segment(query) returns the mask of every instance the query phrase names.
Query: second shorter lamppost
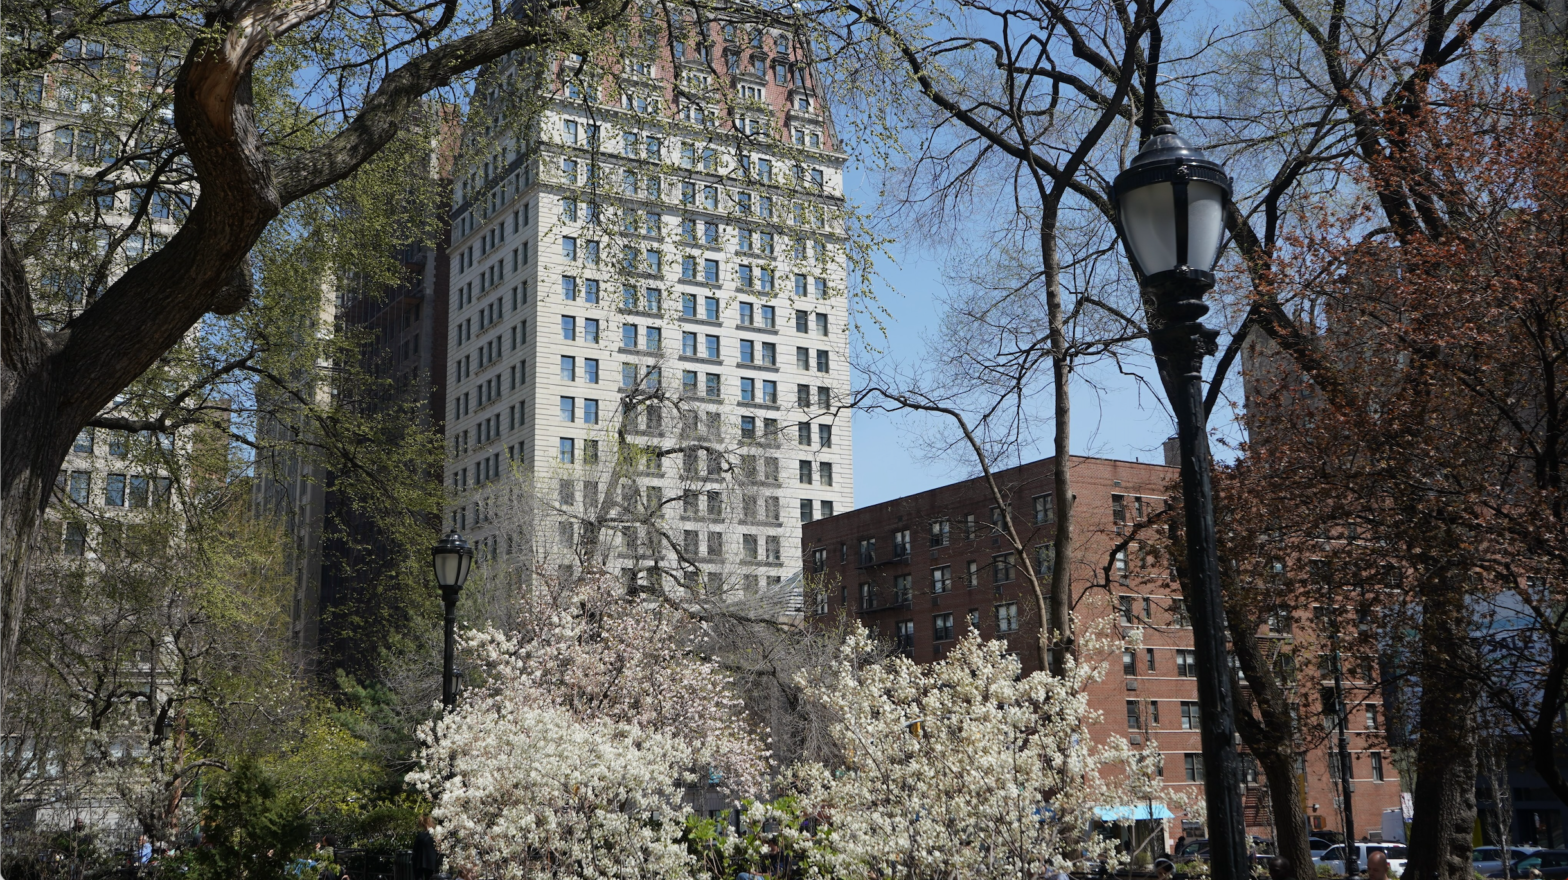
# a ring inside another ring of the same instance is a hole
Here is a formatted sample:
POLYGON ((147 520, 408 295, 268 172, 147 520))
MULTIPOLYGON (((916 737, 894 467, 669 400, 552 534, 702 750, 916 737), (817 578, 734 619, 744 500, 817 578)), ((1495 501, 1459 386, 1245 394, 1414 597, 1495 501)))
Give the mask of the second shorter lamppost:
POLYGON ((1200 322, 1209 309, 1202 298, 1214 285, 1213 273, 1224 235, 1224 213, 1232 185, 1223 168, 1181 139, 1170 125, 1157 126, 1127 168, 1117 176, 1111 189, 1121 235, 1145 299, 1151 345, 1177 423, 1187 572, 1186 595, 1194 637, 1211 870, 1214 880, 1246 880, 1251 876, 1241 799, 1242 772, 1236 745, 1227 643, 1219 574, 1202 373, 1204 358, 1214 352, 1217 332, 1200 322))
POLYGON ((440 540, 432 549, 432 563, 444 606, 443 706, 449 710, 456 703, 455 642, 456 608, 461 591, 470 571, 473 558, 473 550, 455 529, 440 540))

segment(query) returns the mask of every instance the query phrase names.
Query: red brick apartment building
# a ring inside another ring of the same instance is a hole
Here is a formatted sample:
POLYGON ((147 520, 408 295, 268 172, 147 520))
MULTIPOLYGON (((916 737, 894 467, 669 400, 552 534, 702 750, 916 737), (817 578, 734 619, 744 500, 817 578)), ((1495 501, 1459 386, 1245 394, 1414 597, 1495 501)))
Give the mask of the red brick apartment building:
MULTIPOLYGON (((991 524, 1001 516, 983 480, 975 478, 803 525, 804 568, 814 591, 807 618, 825 621, 849 613, 918 662, 931 662, 972 630, 1007 641, 1028 673, 1039 668, 1034 641, 1039 621, 1028 585, 1011 546, 991 524)), ((1076 517, 1071 573, 1080 628, 1111 620, 1110 636, 1142 626, 1144 639, 1115 656, 1092 658, 1108 664, 1107 675, 1090 690, 1091 705, 1100 715, 1095 737, 1126 737, 1133 743, 1156 742, 1164 755, 1165 784, 1201 796, 1202 768, 1192 636, 1177 583, 1158 548, 1164 531, 1166 500, 1178 476, 1175 467, 1075 455, 1070 466, 1076 517)), ((1349 724, 1354 759, 1353 796, 1355 838, 1375 837, 1384 810, 1401 806, 1400 785, 1378 731, 1381 705, 1357 703, 1349 724)), ((1048 561, 1053 534, 1051 458, 1000 472, 996 475, 1038 568, 1048 561)), ((1342 829, 1327 752, 1319 746, 1302 754, 1309 825, 1315 829, 1342 829)), ((1273 819, 1261 776, 1246 757, 1250 781, 1244 797, 1249 833, 1272 839, 1273 819)), ((1202 827, 1177 810, 1163 825, 1168 838, 1202 836, 1202 827)), ((1296 622, 1310 622, 1310 613, 1296 612, 1296 622)))

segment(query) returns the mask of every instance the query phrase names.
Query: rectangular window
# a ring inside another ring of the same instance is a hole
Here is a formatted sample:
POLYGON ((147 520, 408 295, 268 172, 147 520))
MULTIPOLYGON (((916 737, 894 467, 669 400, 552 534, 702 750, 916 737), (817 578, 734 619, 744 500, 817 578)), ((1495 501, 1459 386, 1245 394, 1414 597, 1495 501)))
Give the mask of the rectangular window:
POLYGON ((993 565, 994 583, 999 585, 1013 580, 1013 553, 1008 553, 993 555, 993 565))
POLYGON ((1151 673, 1156 672, 1156 661, 1155 650, 1152 648, 1145 648, 1146 660, 1146 670, 1151 673))
POLYGON ((930 546, 934 548, 946 546, 950 543, 950 522, 946 519, 932 521, 930 525, 930 546))
POLYGON ((126 476, 121 474, 109 474, 107 478, 105 496, 105 505, 115 507, 125 507, 126 476))
POLYGON ((572 382, 576 380, 576 357, 562 356, 560 360, 561 362, 561 381, 572 382))
POLYGON ((1376 704, 1369 704, 1365 706, 1366 730, 1378 730, 1378 708, 1376 704))
POLYGON ((1201 754, 1188 753, 1183 755, 1185 782, 1204 782, 1204 772, 1201 754))
POLYGON ((755 363, 755 347, 753 341, 744 339, 740 341, 740 362, 750 364, 755 363))
POLYGON ((952 587, 951 566, 941 566, 932 569, 932 590, 933 594, 941 594, 949 592, 952 587))
POLYGON ((584 359, 584 382, 591 384, 598 384, 599 361, 596 359, 584 359))
POLYGON ((1142 725, 1140 705, 1139 700, 1126 700, 1126 710, 1127 726, 1129 730, 1142 730, 1142 725))
POLYGON ((1373 751, 1368 753, 1370 762, 1371 774, 1373 781, 1380 782, 1386 781, 1385 780, 1382 752, 1373 751))
POLYGON ((911 602, 911 575, 904 574, 893 576, 893 600, 896 605, 905 605, 911 602))
POLYGON ((715 284, 719 282, 719 265, 717 260, 704 260, 704 274, 703 279, 705 282, 715 284))
POLYGON ((72 502, 84 506, 90 502, 91 476, 90 472, 71 472, 69 480, 69 496, 72 502))
POLYGON ((860 610, 865 611, 872 610, 874 603, 874 592, 873 585, 869 583, 863 583, 859 585, 859 606, 860 610))
POLYGON ((809 499, 801 499, 799 504, 800 508, 800 521, 804 523, 813 521, 813 502, 809 499))
POLYGON ((562 338, 566 341, 575 341, 576 337, 576 318, 564 315, 561 319, 562 338))
POLYGON ((908 560, 911 550, 910 530, 901 530, 894 533, 892 537, 893 560, 908 560))
POLYGON ((562 422, 575 422, 576 418, 575 398, 562 396, 560 399, 560 417, 562 422))
POLYGON ((933 615, 933 639, 937 642, 951 640, 954 636, 954 615, 950 612, 933 615))
MULTIPOLYGON (((831 463, 824 462, 819 465, 819 479, 821 485, 831 487, 833 484, 833 467, 831 463)), ((772 384, 765 382, 765 386, 772 384)))
POLYGON ((1135 649, 1129 648, 1124 648, 1122 655, 1123 670, 1125 676, 1136 676, 1138 671, 1137 666, 1137 658, 1135 649))
POLYGON ((756 400, 755 395, 755 380, 751 378, 741 378, 740 382, 741 396, 741 400, 747 402, 753 402, 756 400))
POLYGON ((1194 701, 1180 701, 1181 730, 1201 730, 1199 707, 1198 703, 1194 701))
POLYGON ((568 438, 561 438, 559 441, 559 462, 565 464, 573 464, 575 461, 575 440, 568 438))
POLYGON ((998 633, 1011 633, 1018 630, 1018 607, 1016 601, 995 606, 998 633))
POLYGON ((1034 524, 1044 524, 1052 522, 1054 518, 1053 493, 1047 493, 1033 497, 1034 509, 1034 524))
POLYGON ((1177 657, 1177 677, 1192 678, 1197 678, 1195 651, 1188 649, 1178 649, 1176 653, 1177 657))
POLYGON ((584 399, 582 410, 584 424, 599 424, 598 405, 598 400, 584 399))
POLYGON ((832 448, 832 425, 823 424, 818 426, 819 444, 822 448, 832 448))

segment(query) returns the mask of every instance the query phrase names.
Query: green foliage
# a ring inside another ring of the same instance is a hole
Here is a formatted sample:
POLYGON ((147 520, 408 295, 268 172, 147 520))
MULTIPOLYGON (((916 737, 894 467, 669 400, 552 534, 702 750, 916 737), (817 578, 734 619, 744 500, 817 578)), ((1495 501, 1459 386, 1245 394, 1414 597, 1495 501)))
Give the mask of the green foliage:
POLYGON ((308 847, 311 830, 298 796, 281 792, 275 777, 249 758, 241 760, 217 788, 202 815, 203 842, 190 857, 190 875, 196 880, 277 880, 295 858, 303 854, 308 847))

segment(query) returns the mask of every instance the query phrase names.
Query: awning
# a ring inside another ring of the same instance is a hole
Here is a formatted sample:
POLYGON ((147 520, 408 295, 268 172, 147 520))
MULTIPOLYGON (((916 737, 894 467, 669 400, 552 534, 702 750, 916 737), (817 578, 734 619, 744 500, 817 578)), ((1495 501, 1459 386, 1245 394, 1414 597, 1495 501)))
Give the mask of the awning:
POLYGON ((1165 819, 1173 818, 1173 814, 1162 804, 1143 804, 1137 805, 1094 807, 1098 819, 1105 822, 1126 822, 1138 820, 1165 819))

